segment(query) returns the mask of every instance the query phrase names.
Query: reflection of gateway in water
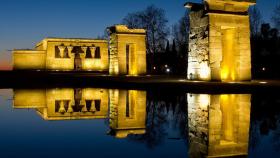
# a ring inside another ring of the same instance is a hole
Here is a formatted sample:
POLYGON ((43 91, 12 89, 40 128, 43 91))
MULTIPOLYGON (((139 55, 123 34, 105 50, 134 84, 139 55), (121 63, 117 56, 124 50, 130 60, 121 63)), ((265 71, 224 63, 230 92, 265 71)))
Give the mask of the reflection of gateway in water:
POLYGON ((244 156, 248 155, 249 128, 250 124, 250 109, 251 103, 250 101, 251 95, 218 95, 196 94, 188 94, 188 107, 189 145, 189 154, 191 158, 204 157, 221 157, 244 156))
POLYGON ((37 113, 45 120, 66 120, 89 119, 104 119, 108 118, 108 112, 110 109, 110 133, 119 138, 123 138, 130 134, 145 134, 146 108, 146 92, 142 91, 126 90, 111 90, 103 89, 86 88, 80 89, 63 88, 61 89, 49 89, 27 90, 14 90, 14 108, 20 109, 31 108, 36 109, 37 113))

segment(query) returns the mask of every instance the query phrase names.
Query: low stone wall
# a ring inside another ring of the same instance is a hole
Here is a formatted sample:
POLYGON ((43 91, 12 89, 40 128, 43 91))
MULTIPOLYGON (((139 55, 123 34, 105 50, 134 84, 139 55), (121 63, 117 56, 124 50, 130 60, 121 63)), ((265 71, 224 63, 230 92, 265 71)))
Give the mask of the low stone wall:
POLYGON ((45 51, 29 50, 17 50, 13 51, 13 69, 16 70, 43 70, 45 69, 46 61, 46 55, 45 51))

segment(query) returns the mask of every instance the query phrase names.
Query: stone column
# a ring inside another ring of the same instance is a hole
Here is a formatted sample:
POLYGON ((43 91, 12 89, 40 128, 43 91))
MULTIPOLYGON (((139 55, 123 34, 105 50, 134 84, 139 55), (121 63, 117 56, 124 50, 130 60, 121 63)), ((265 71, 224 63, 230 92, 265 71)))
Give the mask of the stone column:
POLYGON ((64 52, 66 47, 64 46, 58 46, 60 52, 59 53, 60 57, 63 58, 64 52))
POLYGON ((94 47, 90 47, 91 55, 93 59, 95 54, 96 48, 96 47, 92 46, 94 47))
POLYGON ((84 46, 82 47, 81 47, 83 52, 85 53, 81 54, 80 55, 83 60, 84 59, 86 55, 86 52, 88 47, 84 46))
POLYGON ((72 56, 72 53, 71 53, 73 49, 73 46, 67 46, 68 51, 68 55, 71 59, 72 56))

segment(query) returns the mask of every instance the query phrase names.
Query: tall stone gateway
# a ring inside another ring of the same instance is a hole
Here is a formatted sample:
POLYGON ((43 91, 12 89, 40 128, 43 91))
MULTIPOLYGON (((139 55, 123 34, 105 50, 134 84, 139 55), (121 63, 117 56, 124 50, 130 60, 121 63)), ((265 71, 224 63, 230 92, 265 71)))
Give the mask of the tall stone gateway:
POLYGON ((188 79, 195 80, 206 80, 204 81, 214 80, 226 82, 227 81, 240 81, 251 80, 251 59, 250 36, 250 27, 248 11, 249 6, 255 4, 256 0, 204 0, 204 4, 190 3, 186 3, 185 6, 190 9, 190 28, 189 47, 188 70, 188 79))
POLYGON ((129 29, 127 26, 123 25, 117 25, 109 28, 108 29, 108 30, 110 34, 110 44, 109 67, 109 71, 110 75, 145 75, 146 73, 146 31, 143 29, 129 29))

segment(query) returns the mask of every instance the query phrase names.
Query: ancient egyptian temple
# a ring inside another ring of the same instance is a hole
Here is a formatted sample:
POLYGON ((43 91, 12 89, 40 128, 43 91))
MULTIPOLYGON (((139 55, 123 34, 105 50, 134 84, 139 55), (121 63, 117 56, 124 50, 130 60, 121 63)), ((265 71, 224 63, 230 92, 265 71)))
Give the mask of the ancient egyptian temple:
POLYGON ((38 43, 34 50, 13 50, 13 70, 37 70, 60 71, 92 71, 105 73, 109 73, 113 75, 133 75, 146 74, 146 46, 145 41, 146 35, 146 31, 142 29, 132 29, 128 28, 124 25, 118 25, 108 28, 110 34, 110 44, 108 40, 73 38, 47 38, 38 43))
POLYGON ((188 79, 195 80, 202 80, 207 81, 211 80, 224 81, 240 81, 251 80, 251 59, 250 36, 250 27, 248 11, 249 6, 254 5, 256 1, 254 0, 204 0, 204 4, 190 3, 186 3, 185 6, 190 9, 190 26, 189 47, 188 70, 188 79))
MULTIPOLYGON (((191 80, 216 81, 228 82, 235 81, 244 81, 251 80, 251 57, 250 34, 250 25, 248 11, 250 6, 255 4, 256 0, 203 0, 203 3, 186 3, 185 7, 189 8, 190 25, 188 59, 188 69, 187 78, 191 80)), ((13 66, 14 70, 39 70, 62 71, 88 71, 105 72, 111 75, 146 75, 146 31, 143 29, 131 29, 124 25, 117 25, 107 28, 110 35, 109 41, 105 40, 87 39, 77 39, 49 38, 45 39, 36 46, 34 50, 14 50, 13 55, 13 66)))

